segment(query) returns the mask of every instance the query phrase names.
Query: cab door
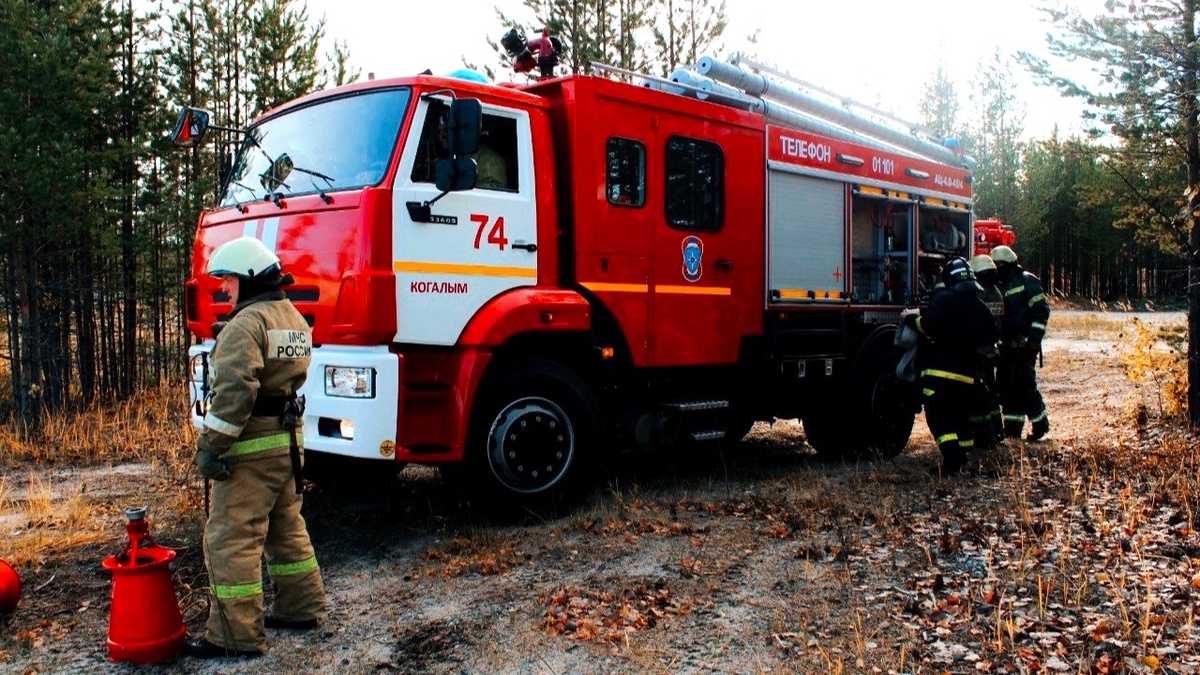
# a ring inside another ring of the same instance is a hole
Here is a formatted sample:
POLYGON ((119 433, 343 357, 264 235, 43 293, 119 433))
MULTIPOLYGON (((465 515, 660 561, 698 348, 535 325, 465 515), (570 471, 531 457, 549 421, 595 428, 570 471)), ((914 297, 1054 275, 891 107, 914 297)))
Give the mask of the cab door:
POLYGON ((742 338, 755 331, 761 322, 763 271, 763 210, 761 138, 732 130, 723 134, 705 133, 704 138, 683 133, 666 133, 661 137, 663 182, 665 193, 663 217, 655 231, 651 302, 652 364, 659 366, 736 364, 742 338))
POLYGON ((530 120, 527 111, 484 105, 482 148, 476 158, 481 173, 476 189, 440 195, 432 180, 439 139, 438 125, 446 104, 436 99, 422 100, 419 104, 397 174, 393 194, 393 268, 397 278, 397 342, 439 345, 454 345, 468 321, 486 302, 512 288, 535 285, 537 278, 536 202, 533 197, 534 161, 531 150, 530 120), (433 199, 430 222, 413 222, 406 204, 428 202, 433 199))

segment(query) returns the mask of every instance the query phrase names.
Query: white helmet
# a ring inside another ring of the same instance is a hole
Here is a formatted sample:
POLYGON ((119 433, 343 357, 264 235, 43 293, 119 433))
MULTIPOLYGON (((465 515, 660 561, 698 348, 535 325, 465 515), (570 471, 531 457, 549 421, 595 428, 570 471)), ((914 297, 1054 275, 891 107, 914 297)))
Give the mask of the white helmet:
POLYGON ((996 266, 992 257, 986 254, 981 254, 973 257, 968 261, 972 270, 978 275, 979 273, 990 270, 996 270, 996 266))
POLYGON ((991 251, 991 256, 995 263, 1000 264, 1011 264, 1017 262, 1017 256, 1011 248, 1005 245, 1001 245, 994 247, 991 251))
POLYGON ((246 278, 269 275, 282 269, 281 260, 259 240, 249 236, 243 236, 219 246, 214 252, 208 262, 207 273, 214 276, 233 275, 246 278))

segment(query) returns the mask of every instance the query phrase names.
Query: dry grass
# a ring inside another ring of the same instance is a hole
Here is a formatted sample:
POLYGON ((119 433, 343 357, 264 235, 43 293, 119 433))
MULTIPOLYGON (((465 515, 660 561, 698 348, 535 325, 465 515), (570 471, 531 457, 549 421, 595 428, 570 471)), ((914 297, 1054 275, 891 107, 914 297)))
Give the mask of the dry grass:
MULTIPOLYGON (((630 471, 570 516, 507 529, 457 517, 433 487, 402 486, 414 504, 440 504, 391 516, 382 510, 341 512, 330 502, 312 519, 345 603, 359 591, 398 624, 394 669, 431 672, 515 672, 529 669, 529 654, 544 654, 546 671, 634 673, 719 672, 873 673, 1200 672, 1200 629, 1194 620, 1200 589, 1200 445, 1167 412, 1164 384, 1172 338, 1156 329, 1142 334, 1125 318, 1058 313, 1050 331, 1123 345, 1118 351, 1049 352, 1041 376, 1054 424, 1049 443, 1016 442, 981 459, 977 475, 943 480, 926 472, 937 451, 922 423, 905 453, 894 461, 848 466, 807 457, 801 427, 790 421, 759 425, 725 462, 684 458, 678 472, 630 471), (381 559, 405 575, 377 579, 381 559), (334 555, 357 544, 363 552, 334 555), (405 535, 393 538, 402 519, 405 535)), ((92 509, 106 528, 101 541, 117 541, 123 496, 99 495, 43 470, 34 478, 19 470, 0 481, 0 558, 10 554, 14 529, 28 537, 20 556, 56 556, 77 542, 36 540, 34 534, 96 532, 79 513, 92 509), (28 511, 29 528, 3 519, 16 510, 28 511)), ((164 413, 129 426, 145 426, 162 453, 132 453, 141 443, 130 428, 96 469, 112 476, 127 456, 144 463, 158 518, 197 512, 199 496, 187 470, 192 434, 183 411, 163 403, 164 413)), ((341 614, 336 646, 378 635, 377 619, 341 614)), ((321 643, 304 667, 314 667, 334 643, 321 643)))
POLYGON ((1129 320, 1121 315, 1090 312, 1076 312, 1058 313, 1052 312, 1048 334, 1052 337, 1069 337, 1081 339, 1103 339, 1117 336, 1125 328, 1129 320))
POLYGON ((22 492, 24 497, 18 499, 0 498, 0 521, 8 524, 7 539, 0 549, 0 557, 16 566, 40 563, 51 557, 61 556, 74 548, 93 545, 112 538, 110 527, 114 508, 108 504, 98 503, 82 492, 63 494, 61 489, 31 471, 22 492))
POLYGON ((163 460, 162 448, 174 444, 190 444, 196 436, 190 421, 186 396, 175 383, 167 383, 156 389, 144 391, 132 399, 115 404, 97 405, 80 413, 45 416, 38 430, 32 431, 15 422, 0 427, 0 465, 9 465, 15 462, 31 462, 39 464, 69 463, 76 466, 119 461, 142 461, 163 460))
POLYGON ((105 408, 99 406, 73 417, 47 416, 36 435, 11 424, 0 428, 0 466, 9 467, 0 485, 0 558, 20 567, 68 555, 73 549, 119 539, 123 507, 150 504, 160 519, 171 520, 195 508, 197 496, 194 490, 165 490, 164 485, 186 482, 191 470, 190 458, 195 432, 187 415, 186 401, 175 386, 166 386, 139 395, 136 399, 105 408))

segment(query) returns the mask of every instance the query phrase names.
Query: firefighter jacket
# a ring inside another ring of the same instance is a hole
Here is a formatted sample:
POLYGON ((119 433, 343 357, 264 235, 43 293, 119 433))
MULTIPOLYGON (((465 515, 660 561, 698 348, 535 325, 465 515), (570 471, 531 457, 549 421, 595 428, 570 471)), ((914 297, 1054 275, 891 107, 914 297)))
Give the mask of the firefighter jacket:
POLYGON ((305 320, 280 289, 246 299, 234 308, 226 324, 220 329, 210 358, 209 379, 211 398, 197 447, 223 456, 232 462, 249 455, 260 457, 283 455, 289 452, 288 441, 276 438, 281 431, 280 408, 284 399, 294 396, 305 381, 312 351, 311 331, 305 320))
POLYGON ((936 293, 926 307, 922 308, 915 327, 930 340, 920 348, 918 357, 920 373, 958 380, 969 384, 973 383, 983 356, 998 338, 998 332, 993 316, 977 295, 978 286, 973 281, 960 283, 952 289, 944 289, 936 293))
POLYGON ((994 359, 998 354, 997 344, 1003 331, 1003 319, 1005 311, 1004 295, 996 284, 991 286, 982 286, 982 290, 978 291, 977 295, 992 315, 995 328, 996 340, 993 344, 987 356, 994 359))
POLYGON ((1046 332, 1050 309, 1042 285, 1037 277, 1014 263, 1011 268, 1001 273, 998 287, 1004 295, 1004 312, 1002 322, 1002 342, 1005 347, 1024 347, 1028 345, 1039 345, 1046 332))

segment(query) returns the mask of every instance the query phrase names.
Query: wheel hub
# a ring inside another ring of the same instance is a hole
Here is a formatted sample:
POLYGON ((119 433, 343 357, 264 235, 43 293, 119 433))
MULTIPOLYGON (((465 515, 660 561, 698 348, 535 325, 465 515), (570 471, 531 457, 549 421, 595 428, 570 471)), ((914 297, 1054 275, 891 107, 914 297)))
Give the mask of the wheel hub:
POLYGON ((559 481, 565 473, 573 458, 574 436, 567 414, 557 405, 547 399, 531 397, 515 401, 504 408, 497 415, 489 434, 488 460, 493 473, 508 488, 518 492, 533 493, 544 491, 559 481))

